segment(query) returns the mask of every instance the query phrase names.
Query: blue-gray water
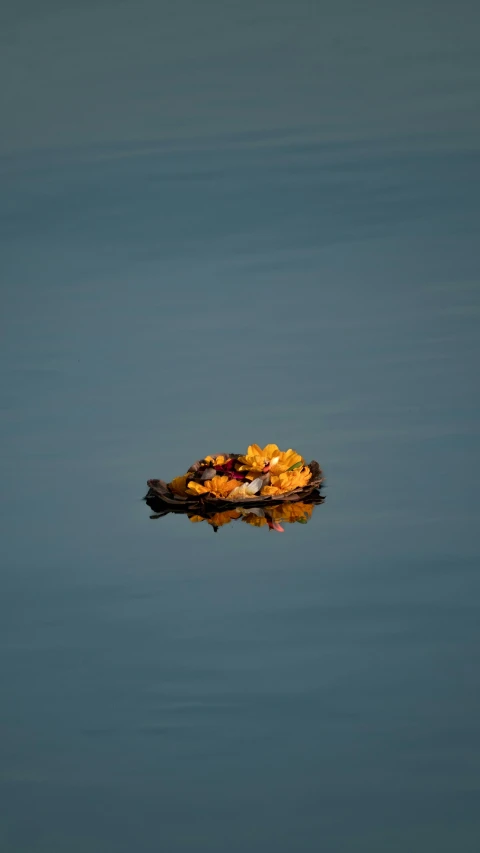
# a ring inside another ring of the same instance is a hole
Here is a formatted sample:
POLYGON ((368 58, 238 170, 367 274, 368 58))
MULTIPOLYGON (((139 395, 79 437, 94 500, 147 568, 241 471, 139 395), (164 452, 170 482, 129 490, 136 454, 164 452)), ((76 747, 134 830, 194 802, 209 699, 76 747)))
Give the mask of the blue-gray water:
POLYGON ((480 200, 478 14, 473 3, 306 3, 153 2, 33 4, 30 0, 9 7, 1 33, 0 245, 2 269, 1 365, 0 849, 6 853, 386 853, 476 853, 480 847, 479 541, 478 537, 480 294, 478 235, 480 200), (274 441, 320 461, 327 477, 326 500, 307 525, 287 525, 283 535, 237 523, 218 531, 174 517, 151 521, 142 499, 149 476, 169 479, 204 454, 274 441))

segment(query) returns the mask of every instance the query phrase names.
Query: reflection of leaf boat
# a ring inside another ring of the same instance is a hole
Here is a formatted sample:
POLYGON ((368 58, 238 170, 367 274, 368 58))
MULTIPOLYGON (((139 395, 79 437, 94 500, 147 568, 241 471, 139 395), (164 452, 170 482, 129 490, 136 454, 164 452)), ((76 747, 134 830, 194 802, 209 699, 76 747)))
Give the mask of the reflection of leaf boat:
POLYGON ((266 527, 280 532, 283 531, 282 523, 299 523, 304 524, 309 521, 315 507, 325 501, 319 489, 313 489, 307 498, 302 500, 298 499, 288 501, 258 500, 232 506, 232 501, 201 501, 184 503, 174 502, 165 502, 160 496, 152 494, 150 489, 144 500, 152 511, 151 519, 157 519, 173 513, 187 516, 191 522, 207 522, 215 532, 221 527, 234 521, 239 520, 256 527, 266 527))

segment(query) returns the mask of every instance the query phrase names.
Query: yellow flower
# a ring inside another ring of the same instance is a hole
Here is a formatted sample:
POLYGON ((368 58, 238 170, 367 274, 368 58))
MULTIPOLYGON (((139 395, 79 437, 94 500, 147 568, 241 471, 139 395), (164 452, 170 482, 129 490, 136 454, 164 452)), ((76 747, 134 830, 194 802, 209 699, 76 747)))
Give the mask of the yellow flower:
POLYGON ((268 444, 262 449, 258 444, 248 446, 247 455, 238 457, 241 464, 240 470, 249 471, 245 476, 249 479, 254 479, 262 473, 268 471, 277 475, 286 472, 294 465, 303 466, 305 463, 303 458, 294 450, 280 451, 276 444, 268 444))
POLYGON ((200 495, 210 493, 217 498, 227 498, 231 491, 237 487, 238 483, 235 479, 230 479, 226 476, 216 476, 211 479, 202 483, 191 481, 189 482, 188 487, 189 492, 195 494, 200 495))
POLYGON ((182 497, 188 494, 187 489, 187 481, 188 475, 186 474, 176 478, 169 483, 168 486, 171 492, 178 495, 182 496, 182 497))
POLYGON ((311 473, 308 467, 304 467, 291 471, 287 471, 278 475, 271 475, 271 484, 263 487, 261 493, 263 495, 278 495, 283 494, 297 488, 305 486, 311 478, 311 473))
POLYGON ((280 454, 279 447, 275 444, 268 444, 262 449, 258 444, 253 444, 248 447, 246 456, 240 456, 238 460, 241 464, 240 470, 247 470, 251 474, 253 478, 264 472, 264 469, 270 462, 274 458, 280 454))
POLYGON ((212 465, 220 465, 224 464, 226 460, 225 456, 221 455, 214 457, 216 456, 207 455, 204 460, 212 465))
POLYGON ((270 471, 272 475, 279 475, 286 472, 295 465, 299 471, 305 464, 305 459, 292 449, 288 449, 287 451, 281 452, 278 460, 273 459, 270 464, 270 471))
POLYGON ((188 516, 189 520, 194 523, 202 522, 206 519, 202 516, 198 515, 190 515, 192 516, 188 516))

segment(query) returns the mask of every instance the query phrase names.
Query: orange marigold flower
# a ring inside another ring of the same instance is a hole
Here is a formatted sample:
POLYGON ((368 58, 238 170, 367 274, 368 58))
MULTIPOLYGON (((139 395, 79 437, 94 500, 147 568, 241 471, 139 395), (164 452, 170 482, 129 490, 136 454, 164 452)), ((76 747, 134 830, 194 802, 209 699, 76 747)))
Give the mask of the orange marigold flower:
POLYGON ((209 455, 205 457, 205 461, 214 467, 216 465, 221 465, 225 463, 227 459, 228 458, 223 455, 213 456, 209 455))
POLYGON ((230 479, 226 476, 216 476, 211 479, 201 483, 194 481, 190 481, 188 485, 189 492, 195 494, 200 495, 208 493, 212 494, 215 498, 227 498, 232 490, 238 486, 238 481, 234 479, 230 479))
POLYGON ((279 495, 304 486, 308 483, 311 478, 311 470, 306 466, 292 471, 287 471, 278 475, 272 475, 270 484, 263 487, 261 493, 263 495, 279 495))
POLYGON ((252 479, 269 470, 272 474, 278 475, 287 471, 294 466, 301 467, 305 465, 304 459, 294 450, 281 451, 276 444, 268 444, 262 449, 258 444, 249 445, 246 456, 239 456, 240 469, 249 472, 245 475, 248 479, 252 479))

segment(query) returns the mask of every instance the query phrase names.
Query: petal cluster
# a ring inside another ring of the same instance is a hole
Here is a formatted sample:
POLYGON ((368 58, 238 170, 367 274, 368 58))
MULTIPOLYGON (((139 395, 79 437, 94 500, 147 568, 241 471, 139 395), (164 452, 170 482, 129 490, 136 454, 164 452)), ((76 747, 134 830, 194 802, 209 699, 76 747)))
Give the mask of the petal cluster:
POLYGON ((272 475, 270 479, 270 483, 262 487, 261 495, 279 495, 284 494, 298 488, 301 488, 307 485, 312 476, 308 466, 304 466, 295 470, 289 471, 276 475, 272 475))
POLYGON ((249 445, 246 455, 239 457, 240 469, 246 472, 247 479, 252 479, 267 473, 278 475, 287 471, 293 468, 305 466, 305 461, 297 452, 292 449, 282 452, 276 444, 268 444, 262 449, 258 444, 249 445))
POLYGON ((233 490, 237 488, 238 484, 237 480, 230 479, 226 476, 218 476, 218 475, 202 483, 191 480, 188 485, 188 489, 192 495, 194 494, 201 495, 209 493, 210 494, 217 498, 227 498, 233 490))
POLYGON ((185 499, 203 498, 208 500, 248 501, 255 498, 285 495, 293 491, 307 486, 312 477, 310 469, 306 464, 304 458, 293 449, 281 450, 277 444, 270 443, 262 447, 257 444, 249 445, 245 454, 227 454, 207 455, 199 463, 195 463, 187 473, 174 479, 168 484, 168 488, 174 497, 185 499))

